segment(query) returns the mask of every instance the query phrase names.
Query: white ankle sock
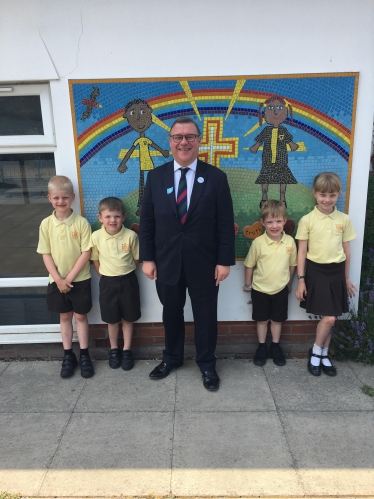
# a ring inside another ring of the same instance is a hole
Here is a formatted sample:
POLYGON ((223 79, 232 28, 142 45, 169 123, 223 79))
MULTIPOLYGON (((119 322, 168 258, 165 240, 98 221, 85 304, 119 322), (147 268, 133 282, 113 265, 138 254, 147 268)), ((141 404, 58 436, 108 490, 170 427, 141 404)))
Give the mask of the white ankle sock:
MULTIPOLYGON (((313 353, 317 355, 321 355, 322 353, 322 348, 314 344, 312 351, 313 353)), ((320 364, 321 359, 313 356, 311 358, 311 362, 312 366, 319 366, 320 364)))
MULTIPOLYGON (((332 365, 331 361, 327 358, 323 359, 322 360, 323 365, 328 367, 332 366, 332 365)), ((328 354, 328 347, 322 347, 322 354, 323 356, 327 356, 328 354)))

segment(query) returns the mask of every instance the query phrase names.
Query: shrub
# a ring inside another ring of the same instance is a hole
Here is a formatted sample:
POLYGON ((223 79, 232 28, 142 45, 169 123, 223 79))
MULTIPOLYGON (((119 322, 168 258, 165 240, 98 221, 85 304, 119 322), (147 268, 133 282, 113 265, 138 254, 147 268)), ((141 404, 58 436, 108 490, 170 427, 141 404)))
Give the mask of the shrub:
POLYGON ((358 310, 350 309, 348 318, 342 320, 338 318, 332 332, 332 344, 334 352, 334 357, 339 360, 350 360, 362 362, 369 364, 374 364, 374 249, 370 248, 368 252, 369 259, 367 271, 361 281, 358 310))

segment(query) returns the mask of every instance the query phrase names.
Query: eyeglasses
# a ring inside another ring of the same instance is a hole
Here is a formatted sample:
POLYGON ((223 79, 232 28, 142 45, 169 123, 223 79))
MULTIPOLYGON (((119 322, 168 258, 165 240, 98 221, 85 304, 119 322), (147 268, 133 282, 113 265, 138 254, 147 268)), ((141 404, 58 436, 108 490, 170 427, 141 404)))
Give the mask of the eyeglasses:
POLYGON ((178 143, 180 142, 185 138, 187 142, 194 142, 196 138, 200 136, 201 135, 195 134, 191 134, 183 135, 177 134, 175 135, 169 135, 169 136, 174 142, 178 143))

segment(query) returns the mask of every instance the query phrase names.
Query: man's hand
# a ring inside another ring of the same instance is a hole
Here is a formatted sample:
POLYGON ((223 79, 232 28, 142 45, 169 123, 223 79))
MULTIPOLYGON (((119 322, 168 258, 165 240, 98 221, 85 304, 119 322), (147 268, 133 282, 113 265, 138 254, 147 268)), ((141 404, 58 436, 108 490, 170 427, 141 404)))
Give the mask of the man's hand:
POLYGON ((216 286, 218 286, 220 282, 227 278, 230 272, 230 266, 228 266, 216 265, 215 272, 216 286))
POLYGON ((148 262, 144 262, 142 268, 143 273, 149 278, 152 280, 157 280, 157 269, 156 265, 154 261, 150 261, 148 262))

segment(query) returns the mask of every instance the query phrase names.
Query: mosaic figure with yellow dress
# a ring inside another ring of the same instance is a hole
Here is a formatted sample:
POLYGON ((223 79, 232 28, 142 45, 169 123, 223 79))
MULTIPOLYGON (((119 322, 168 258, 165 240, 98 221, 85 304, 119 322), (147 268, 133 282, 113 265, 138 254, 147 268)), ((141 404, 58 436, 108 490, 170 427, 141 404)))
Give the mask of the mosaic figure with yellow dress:
POLYGON ((269 126, 265 127, 255 139, 256 143, 249 149, 252 153, 256 153, 263 142, 262 167, 260 173, 255 182, 257 184, 261 184, 262 190, 262 198, 260 202, 260 209, 268 197, 268 188, 269 184, 280 184, 280 200, 287 206, 285 195, 287 184, 297 184, 297 181, 288 166, 288 157, 287 144, 291 151, 296 151, 299 146, 293 142, 293 137, 286 128, 280 125, 286 120, 289 109, 291 121, 292 119, 292 107, 282 96, 275 95, 260 104, 258 112, 260 127, 263 119, 262 108, 265 107, 264 117, 269 126))
POLYGON ((166 159, 169 155, 169 151, 164 150, 150 139, 145 136, 145 131, 152 125, 152 109, 147 102, 142 99, 134 99, 125 105, 125 111, 123 115, 127 120, 132 129, 139 133, 140 137, 134 141, 132 145, 127 152, 118 168, 119 173, 124 173, 127 169, 127 162, 130 158, 134 150, 139 146, 140 177, 139 182, 138 210, 135 215, 140 216, 144 192, 144 180, 145 172, 154 169, 154 165, 150 153, 150 146, 159 151, 166 159))

